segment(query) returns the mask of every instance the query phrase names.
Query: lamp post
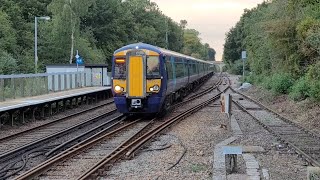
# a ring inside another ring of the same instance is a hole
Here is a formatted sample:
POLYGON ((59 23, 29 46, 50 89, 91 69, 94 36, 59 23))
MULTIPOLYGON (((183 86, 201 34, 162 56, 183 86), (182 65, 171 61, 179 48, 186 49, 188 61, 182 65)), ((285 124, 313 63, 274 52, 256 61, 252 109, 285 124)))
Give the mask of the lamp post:
POLYGON ((42 17, 35 17, 35 73, 37 73, 37 65, 38 61, 37 50, 37 21, 38 19, 43 20, 50 20, 50 17, 46 16, 42 17))

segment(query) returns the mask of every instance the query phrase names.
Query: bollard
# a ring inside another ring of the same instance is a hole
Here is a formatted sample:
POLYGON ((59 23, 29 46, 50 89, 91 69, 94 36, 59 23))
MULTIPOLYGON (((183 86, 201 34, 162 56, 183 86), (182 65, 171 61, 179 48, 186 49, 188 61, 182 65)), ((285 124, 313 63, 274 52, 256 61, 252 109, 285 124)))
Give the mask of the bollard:
POLYGON ((229 118, 231 114, 231 112, 232 96, 229 94, 222 94, 221 97, 220 101, 221 107, 221 111, 222 113, 226 113, 228 116, 229 118))
POLYGON ((221 94, 220 102, 221 106, 221 112, 224 113, 225 113, 225 94, 221 94))

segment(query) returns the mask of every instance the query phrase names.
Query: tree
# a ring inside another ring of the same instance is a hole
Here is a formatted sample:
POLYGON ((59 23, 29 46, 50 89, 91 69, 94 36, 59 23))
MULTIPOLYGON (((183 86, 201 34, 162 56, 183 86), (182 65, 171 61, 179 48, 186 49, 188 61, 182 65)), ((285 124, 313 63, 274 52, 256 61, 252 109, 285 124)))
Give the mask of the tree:
POLYGON ((12 22, 9 19, 8 15, 4 12, 0 10, 0 46, 0 50, 6 51, 10 53, 14 53, 15 51, 16 45, 17 43, 15 31, 12 26, 12 22))
POLYGON ((68 46, 70 47, 70 54, 69 63, 71 64, 73 59, 74 53, 75 38, 76 39, 80 39, 80 21, 81 17, 85 16, 88 11, 88 8, 92 5, 94 1, 92 0, 53 0, 50 4, 48 8, 52 13, 54 17, 54 28, 56 35, 55 33, 56 38, 60 39, 60 41, 64 43, 68 46), (70 41, 66 41, 68 38, 64 36, 70 36, 70 41))

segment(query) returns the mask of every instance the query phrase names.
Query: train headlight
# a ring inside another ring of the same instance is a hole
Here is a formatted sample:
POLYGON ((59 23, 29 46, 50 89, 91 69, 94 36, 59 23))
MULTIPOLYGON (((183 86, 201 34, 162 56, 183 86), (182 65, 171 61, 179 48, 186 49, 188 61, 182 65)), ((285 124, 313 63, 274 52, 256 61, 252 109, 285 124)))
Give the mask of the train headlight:
POLYGON ((159 85, 154 85, 152 88, 151 86, 149 90, 152 92, 160 91, 158 90, 160 89, 159 85))
POLYGON ((160 88, 159 85, 154 85, 153 88, 154 91, 159 91, 160 88))
POLYGON ((117 92, 123 92, 123 88, 117 85, 114 87, 114 90, 117 92))

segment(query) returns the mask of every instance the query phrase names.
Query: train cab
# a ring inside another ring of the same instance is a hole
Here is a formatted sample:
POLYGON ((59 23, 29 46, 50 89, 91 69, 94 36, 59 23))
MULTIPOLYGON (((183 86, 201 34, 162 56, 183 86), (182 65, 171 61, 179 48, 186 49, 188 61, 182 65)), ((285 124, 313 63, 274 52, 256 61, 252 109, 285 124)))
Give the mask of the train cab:
POLYGON ((114 96, 114 100, 118 110, 122 113, 155 113, 159 112, 162 98, 165 87, 164 85, 164 67, 161 60, 162 57, 159 51, 145 44, 136 44, 132 45, 126 46, 116 51, 113 56, 112 79, 112 89, 114 96))

